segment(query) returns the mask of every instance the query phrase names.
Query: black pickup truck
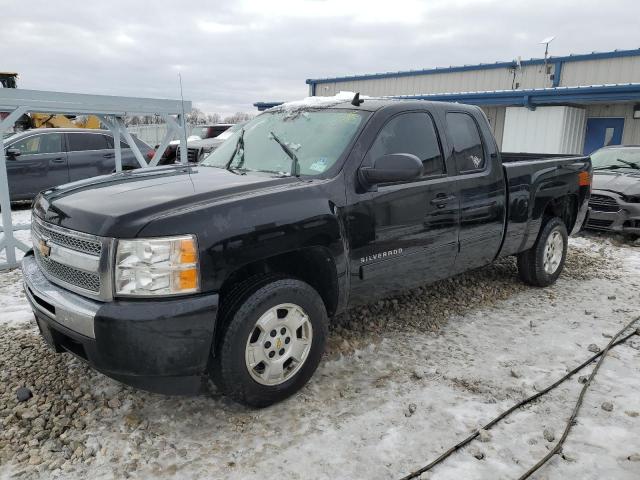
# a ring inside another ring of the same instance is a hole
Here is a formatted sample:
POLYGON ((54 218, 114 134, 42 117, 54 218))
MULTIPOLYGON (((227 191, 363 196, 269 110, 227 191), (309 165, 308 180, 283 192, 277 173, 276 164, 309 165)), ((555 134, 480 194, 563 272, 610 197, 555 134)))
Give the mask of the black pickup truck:
POLYGON ((127 384, 162 393, 196 393, 205 388, 209 377, 231 398, 252 406, 265 406, 286 398, 305 385, 315 370, 323 354, 329 318, 352 306, 488 264, 497 258, 516 254, 522 281, 543 287, 557 280, 566 257, 568 232, 577 232, 586 217, 592 169, 589 157, 542 157, 500 154, 481 109, 458 104, 353 98, 285 104, 255 117, 198 165, 141 169, 77 182, 43 192, 34 200, 32 229, 34 248, 23 260, 25 289, 44 339, 59 352, 68 351, 89 362, 96 369, 127 384))

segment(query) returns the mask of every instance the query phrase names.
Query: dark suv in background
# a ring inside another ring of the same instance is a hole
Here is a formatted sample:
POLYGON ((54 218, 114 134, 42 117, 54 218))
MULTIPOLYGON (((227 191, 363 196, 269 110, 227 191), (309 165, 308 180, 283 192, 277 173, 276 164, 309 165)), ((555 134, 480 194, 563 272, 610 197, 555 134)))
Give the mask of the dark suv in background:
MULTIPOLYGON (((23 132, 11 136, 3 140, 5 151, 11 201, 31 200, 41 191, 59 185, 100 175, 109 174, 115 171, 115 156, 113 136, 109 130, 77 129, 36 129, 23 132)), ((123 169, 130 170, 140 167, 127 142, 121 141, 123 169)), ((155 150, 144 142, 134 137, 135 142, 148 162, 152 157, 155 150)))

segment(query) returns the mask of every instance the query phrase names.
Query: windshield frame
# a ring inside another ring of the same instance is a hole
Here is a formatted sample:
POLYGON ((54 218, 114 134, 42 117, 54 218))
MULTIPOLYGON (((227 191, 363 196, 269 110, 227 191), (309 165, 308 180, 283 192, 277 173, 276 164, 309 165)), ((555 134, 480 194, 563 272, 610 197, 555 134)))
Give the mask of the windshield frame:
MULTIPOLYGON (((355 131, 350 140, 346 145, 331 167, 324 171, 313 175, 301 173, 298 178, 303 179, 328 179, 333 178, 339 174, 343 167, 348 157, 363 131, 366 125, 372 117, 372 112, 353 108, 334 108, 310 107, 295 112, 296 115, 306 112, 321 112, 325 111, 332 112, 358 113, 362 119, 359 126, 355 131)), ((258 115, 251 120, 243 124, 243 128, 264 115, 271 114, 287 113, 280 107, 276 107, 258 115)), ((274 176, 274 172, 253 170, 249 170, 245 173, 253 174, 274 176)), ((198 163, 199 166, 224 169, 224 166, 205 165, 204 162, 208 156, 198 163)), ((224 140, 223 144, 232 138, 237 139, 234 131, 234 135, 224 140)), ((290 178, 295 178, 292 174, 290 178)))
POLYGON ((592 162, 592 168, 596 171, 601 171, 611 169, 625 169, 636 170, 633 167, 622 162, 617 161, 615 152, 626 152, 630 151, 637 152, 638 156, 638 160, 629 160, 619 156, 617 157, 627 161, 636 163, 640 166, 640 146, 617 146, 615 147, 603 147, 591 153, 590 155, 592 162), (608 160, 608 164, 604 165, 598 165, 593 162, 593 155, 599 152, 602 153, 606 152, 611 153, 612 160, 608 160))

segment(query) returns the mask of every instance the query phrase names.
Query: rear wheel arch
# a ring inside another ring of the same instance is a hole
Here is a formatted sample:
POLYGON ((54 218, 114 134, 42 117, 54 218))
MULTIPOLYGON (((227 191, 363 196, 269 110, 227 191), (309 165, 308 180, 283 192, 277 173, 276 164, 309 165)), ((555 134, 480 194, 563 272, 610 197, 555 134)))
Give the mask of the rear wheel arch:
POLYGON ((567 232, 571 232, 576 222, 578 214, 578 199, 576 194, 569 194, 550 199, 540 208, 539 213, 536 217, 541 218, 541 225, 540 229, 542 229, 548 220, 556 217, 560 219, 565 225, 567 232))

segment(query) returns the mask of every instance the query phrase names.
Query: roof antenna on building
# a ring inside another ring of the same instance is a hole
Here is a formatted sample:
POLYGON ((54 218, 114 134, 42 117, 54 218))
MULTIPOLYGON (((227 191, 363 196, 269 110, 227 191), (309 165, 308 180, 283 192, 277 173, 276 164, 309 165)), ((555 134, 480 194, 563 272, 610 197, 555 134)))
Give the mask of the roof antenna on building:
POLYGON ((554 40, 555 36, 549 36, 541 41, 540 44, 544 44, 545 46, 544 61, 545 69, 545 73, 548 74, 550 73, 548 65, 549 44, 554 40))
POLYGON ((351 104, 357 107, 361 105, 365 101, 362 99, 360 99, 360 94, 358 91, 354 96, 351 102, 351 104))

